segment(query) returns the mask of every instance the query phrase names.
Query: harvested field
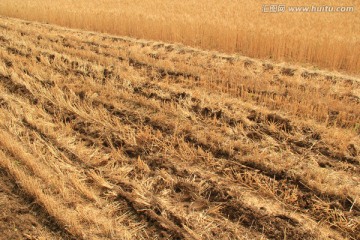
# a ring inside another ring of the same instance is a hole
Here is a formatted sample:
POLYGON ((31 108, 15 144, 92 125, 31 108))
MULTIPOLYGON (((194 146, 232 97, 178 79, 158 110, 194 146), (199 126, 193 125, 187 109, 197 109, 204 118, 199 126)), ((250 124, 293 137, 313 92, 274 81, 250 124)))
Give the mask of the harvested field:
POLYGON ((244 239, 360 239, 360 82, 358 78, 321 71, 313 71, 295 66, 275 64, 248 58, 203 51, 183 46, 113 36, 0 17, 0 205, 3 212, 0 219, 0 231, 5 232, 5 239, 244 239))

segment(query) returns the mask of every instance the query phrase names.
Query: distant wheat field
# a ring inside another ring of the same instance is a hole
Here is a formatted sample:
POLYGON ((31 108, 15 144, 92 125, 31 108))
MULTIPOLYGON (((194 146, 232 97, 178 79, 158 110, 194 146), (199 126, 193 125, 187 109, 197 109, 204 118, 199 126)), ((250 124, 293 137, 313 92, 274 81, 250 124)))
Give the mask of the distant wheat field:
POLYGON ((360 14, 357 10, 360 6, 359 1, 351 0, 338 1, 332 0, 307 1, 303 0, 285 0, 280 2, 288 5, 301 6, 307 5, 324 6, 353 6, 356 11, 349 13, 262 13, 262 4, 281 3, 277 1, 264 1, 230 0, 220 1, 212 0, 166 1, 162 0, 146 1, 122 0, 89 1, 81 0, 77 1, 63 0, 58 1, 40 0, 29 1, 15 0, 1 0, 0 5, 0 14, 8 16, 53 23, 68 27, 73 27, 141 38, 171 42, 178 42, 197 47, 229 53, 237 53, 252 57, 272 59, 276 61, 288 61, 300 63, 317 68, 323 68, 355 74, 360 73, 360 14))

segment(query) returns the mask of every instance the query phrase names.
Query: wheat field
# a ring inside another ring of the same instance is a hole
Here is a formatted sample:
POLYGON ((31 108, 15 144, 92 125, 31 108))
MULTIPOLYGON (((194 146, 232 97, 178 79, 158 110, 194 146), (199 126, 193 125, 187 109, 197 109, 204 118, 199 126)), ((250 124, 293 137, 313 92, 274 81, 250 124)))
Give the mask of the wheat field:
POLYGON ((317 71, 293 65, 275 64, 265 61, 201 50, 177 44, 141 40, 59 27, 52 25, 0 17, 0 232, 3 239, 360 239, 360 82, 359 78, 323 71, 317 71))
POLYGON ((168 1, 160 0, 147 1, 119 0, 88 1, 82 0, 75 1, 69 0, 52 1, 46 0, 25 1, 20 0, 1 0, 0 5, 0 14, 7 16, 52 23, 68 27, 72 27, 146 39, 160 40, 167 42, 177 42, 192 46, 229 53, 237 53, 251 57, 272 59, 278 62, 282 61, 300 63, 307 67, 313 66, 355 74, 360 74, 360 12, 360 3, 356 0, 322 0, 312 1, 304 0, 264 1, 230 0, 221 1, 211 0, 168 1), (281 4, 289 6, 305 6, 309 5, 322 6, 349 6, 354 7, 355 11, 346 13, 293 13, 288 12, 268 14, 262 12, 262 5, 267 4, 281 4))

